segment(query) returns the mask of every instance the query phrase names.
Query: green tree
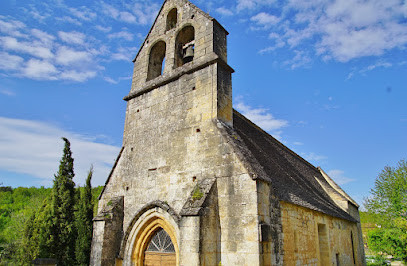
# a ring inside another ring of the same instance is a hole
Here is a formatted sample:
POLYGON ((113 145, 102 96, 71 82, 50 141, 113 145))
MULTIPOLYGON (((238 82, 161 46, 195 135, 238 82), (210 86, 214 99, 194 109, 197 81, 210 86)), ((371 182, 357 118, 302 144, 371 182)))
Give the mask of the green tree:
POLYGON ((43 258, 55 258, 54 250, 52 247, 55 243, 54 237, 51 231, 53 224, 53 217, 52 206, 49 198, 47 198, 37 212, 33 213, 26 223, 24 231, 23 251, 20 257, 21 264, 28 264, 34 259, 38 257, 43 258))
POLYGON ((78 236, 76 242, 76 255, 77 265, 89 265, 90 258, 93 223, 92 224, 93 215, 92 190, 91 184, 91 180, 93 173, 93 167, 91 167, 89 171, 88 176, 86 182, 86 186, 80 190, 80 197, 78 209, 76 216, 76 225, 78 236))
POLYGON ((74 265, 75 261, 75 249, 76 229, 74 224, 75 192, 75 184, 73 180, 74 176, 74 161, 70 147, 70 143, 68 139, 62 138, 65 143, 62 159, 60 161, 59 172, 55 175, 52 196, 52 207, 53 219, 51 227, 51 247, 50 245, 51 254, 54 254, 60 265, 74 265))
POLYGON ((373 230, 368 233, 368 244, 370 249, 377 252, 381 252, 393 255, 407 261, 407 162, 401 159, 396 167, 385 167, 376 179, 374 188, 371 191, 372 196, 365 200, 365 206, 369 213, 373 215, 378 228, 373 230))
POLYGON ((0 190, 0 224, 3 224, 0 227, 0 265, 22 265, 19 260, 24 260, 27 253, 23 251, 24 243, 24 239, 25 225, 28 224, 30 217, 41 208, 45 198, 50 194, 51 189, 45 189, 44 187, 38 188, 33 187, 29 188, 25 188, 21 187, 13 189, 5 187, 0 190))

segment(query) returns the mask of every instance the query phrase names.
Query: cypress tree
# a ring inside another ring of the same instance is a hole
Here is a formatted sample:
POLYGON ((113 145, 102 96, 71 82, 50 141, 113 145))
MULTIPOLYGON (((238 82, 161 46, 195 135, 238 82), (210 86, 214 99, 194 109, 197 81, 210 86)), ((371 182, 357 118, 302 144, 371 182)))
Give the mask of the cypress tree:
POLYGON ((74 225, 75 192, 75 184, 73 180, 74 176, 74 169, 73 165, 74 161, 70 147, 70 143, 68 139, 62 138, 65 143, 62 159, 60 161, 59 171, 55 176, 52 195, 52 205, 53 219, 51 229, 51 234, 50 239, 52 240, 51 253, 55 255, 59 265, 74 265, 75 261, 75 249, 76 229, 74 225))
POLYGON ((80 199, 77 213, 76 218, 76 225, 78 236, 76 242, 76 255, 77 265, 89 265, 90 259, 91 245, 93 226, 93 212, 92 193, 91 180, 93 173, 93 167, 91 167, 88 174, 85 187, 81 189, 80 195, 80 199))

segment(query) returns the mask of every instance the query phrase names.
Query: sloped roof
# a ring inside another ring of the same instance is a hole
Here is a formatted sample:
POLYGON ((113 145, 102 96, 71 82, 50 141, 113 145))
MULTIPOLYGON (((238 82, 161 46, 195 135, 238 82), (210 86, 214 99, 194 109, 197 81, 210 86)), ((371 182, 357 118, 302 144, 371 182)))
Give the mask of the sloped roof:
POLYGON ((235 131, 243 141, 245 145, 267 174, 274 192, 279 199, 297 205, 324 213, 336 217, 352 221, 356 221, 349 214, 344 211, 333 201, 320 184, 321 182, 329 186, 326 180, 318 169, 264 131, 238 112, 234 110, 233 117, 233 126, 235 131))

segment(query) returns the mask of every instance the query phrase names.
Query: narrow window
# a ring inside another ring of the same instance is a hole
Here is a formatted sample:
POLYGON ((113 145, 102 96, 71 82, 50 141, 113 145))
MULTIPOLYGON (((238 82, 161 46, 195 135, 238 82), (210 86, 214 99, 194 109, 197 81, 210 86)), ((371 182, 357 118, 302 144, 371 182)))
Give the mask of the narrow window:
POLYGON ((195 36, 194 27, 192 26, 186 26, 179 32, 176 38, 175 64, 175 67, 179 67, 193 60, 195 51, 195 36))
POLYGON ((329 251, 328 236, 326 226, 325 224, 318 224, 318 234, 319 244, 320 262, 321 262, 320 265, 329 265, 329 251))
POLYGON ((356 264, 355 257, 354 240, 353 242, 353 233, 351 230, 351 241, 352 253, 354 266, 356 264))
POLYGON ((168 13, 167 18, 166 29, 167 31, 176 27, 177 21, 177 10, 178 9, 174 8, 168 13))
POLYGON ((294 251, 296 255, 298 252, 298 236, 296 231, 294 231, 294 251))
POLYGON ((151 48, 149 58, 147 81, 155 78, 161 75, 162 75, 164 68, 165 62, 164 62, 166 50, 166 43, 163 41, 159 41, 151 48))
POLYGON ((339 266, 340 266, 340 264, 339 253, 336 253, 336 265, 339 266))

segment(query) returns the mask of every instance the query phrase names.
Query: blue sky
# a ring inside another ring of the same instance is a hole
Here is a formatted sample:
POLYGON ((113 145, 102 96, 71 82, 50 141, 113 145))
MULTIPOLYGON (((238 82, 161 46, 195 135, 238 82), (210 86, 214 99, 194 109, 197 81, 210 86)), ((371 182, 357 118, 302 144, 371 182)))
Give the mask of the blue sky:
MULTIPOLYGON (((234 107, 297 153, 316 166, 320 166, 360 204, 369 193, 380 170, 387 165, 396 165, 397 161, 407 158, 407 87, 407 2, 403 0, 289 0, 285 1, 271 0, 197 0, 192 2, 218 20, 228 31, 228 62, 236 71, 233 75, 234 107)), ((132 61, 141 45, 163 1, 128 0, 124 1, 2 0, 0 4, 0 183, 12 186, 51 186, 62 152, 63 144, 62 135, 70 139, 75 160, 76 184, 83 184, 88 169, 93 163, 95 172, 93 185, 103 185, 121 146, 126 103, 121 99, 129 92, 133 67, 132 61)))

